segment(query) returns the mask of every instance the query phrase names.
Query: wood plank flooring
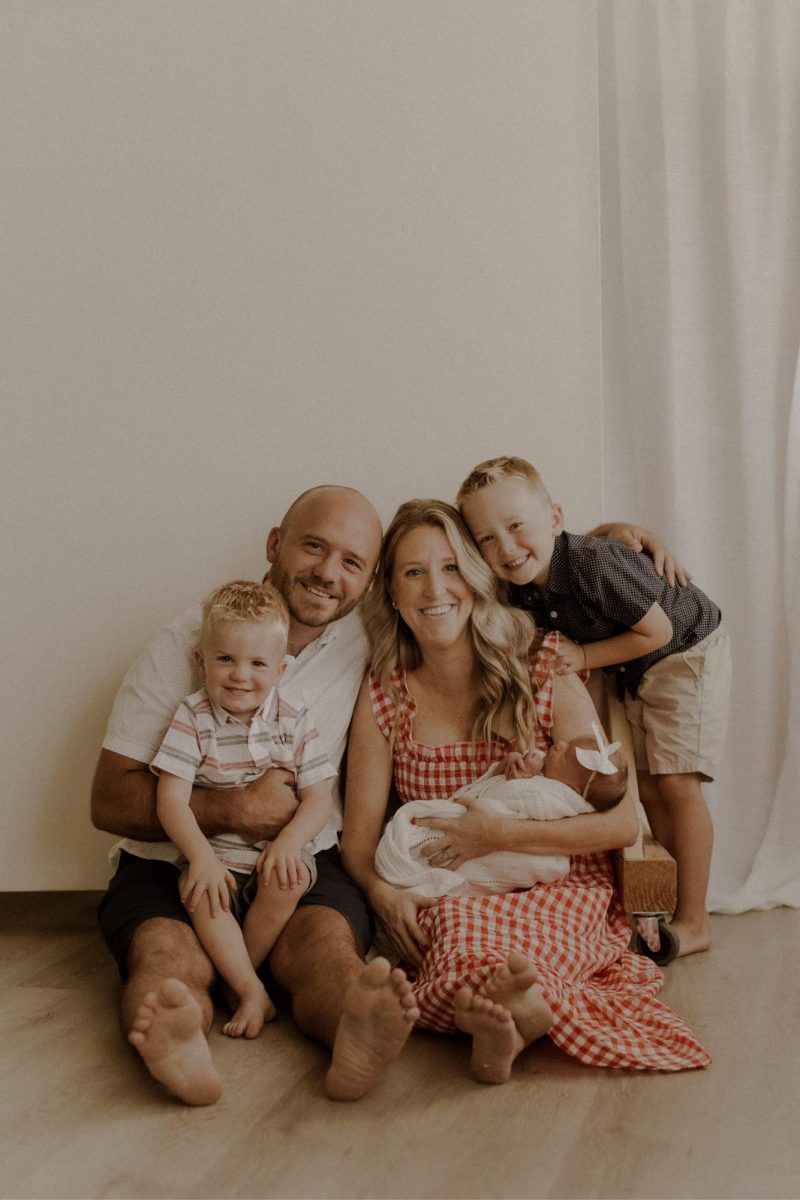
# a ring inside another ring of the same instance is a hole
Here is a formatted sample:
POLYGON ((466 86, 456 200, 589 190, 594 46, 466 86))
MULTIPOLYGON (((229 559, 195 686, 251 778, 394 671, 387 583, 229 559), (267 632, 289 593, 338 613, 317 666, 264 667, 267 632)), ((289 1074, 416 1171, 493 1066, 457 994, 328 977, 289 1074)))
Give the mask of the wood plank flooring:
POLYGON ((29 1198, 310 1198, 442 1198, 692 1198, 800 1199, 800 912, 786 909, 713 919, 715 942, 712 952, 668 966, 663 997, 689 1021, 716 1059, 710 1070, 676 1075, 621 1073, 581 1067, 546 1042, 522 1056, 509 1085, 484 1088, 468 1079, 466 1045, 456 1039, 415 1033, 401 1059, 368 1097, 356 1104, 336 1105, 320 1091, 327 1054, 301 1037, 285 1014, 254 1043, 232 1042, 215 1030, 212 1043, 226 1089, 221 1103, 209 1109, 186 1109, 159 1092, 119 1037, 116 1020, 117 978, 94 926, 95 893, 0 896, 0 1010, 2 1014, 2 1107, 0 1111, 0 1196, 5 1200, 29 1198))

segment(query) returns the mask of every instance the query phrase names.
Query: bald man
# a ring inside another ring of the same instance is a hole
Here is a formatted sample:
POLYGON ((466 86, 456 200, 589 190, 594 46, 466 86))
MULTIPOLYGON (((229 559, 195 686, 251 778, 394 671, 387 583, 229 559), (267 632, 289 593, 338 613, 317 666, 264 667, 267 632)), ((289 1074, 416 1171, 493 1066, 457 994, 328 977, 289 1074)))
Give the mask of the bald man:
MULTIPOLYGON (((198 941, 179 898, 175 848, 165 838, 156 816, 156 778, 148 769, 178 703, 199 686, 193 652, 201 620, 198 607, 185 613, 158 632, 126 675, 114 704, 92 786, 92 820, 96 827, 120 836, 118 867, 98 912, 102 931, 123 977, 121 1027, 154 1078, 187 1104, 215 1103, 223 1090, 206 1041, 214 1013, 210 996, 215 971, 198 941)), ((319 880, 301 901, 270 957, 272 976, 291 996, 293 1014, 300 1029, 333 1049, 325 1089, 333 1099, 355 1099, 364 1094, 401 1049, 418 1014, 406 976, 380 958, 365 966, 363 959, 371 938, 371 918, 364 898, 340 866, 337 837, 342 822, 341 799, 336 790, 332 819, 314 843, 319 880)), ((367 661, 368 644, 357 608, 373 577, 381 542, 381 522, 369 501, 352 489, 324 485, 304 493, 293 503, 280 525, 270 530, 266 547, 270 580, 284 597, 290 614, 288 653, 294 657, 284 673, 281 687, 302 694, 311 711, 330 759, 338 769, 344 752, 349 721, 367 661)), ((272 769, 246 788, 231 790, 194 789, 191 807, 206 836, 233 831, 252 843, 273 838, 293 814, 297 803, 288 773, 272 769)))

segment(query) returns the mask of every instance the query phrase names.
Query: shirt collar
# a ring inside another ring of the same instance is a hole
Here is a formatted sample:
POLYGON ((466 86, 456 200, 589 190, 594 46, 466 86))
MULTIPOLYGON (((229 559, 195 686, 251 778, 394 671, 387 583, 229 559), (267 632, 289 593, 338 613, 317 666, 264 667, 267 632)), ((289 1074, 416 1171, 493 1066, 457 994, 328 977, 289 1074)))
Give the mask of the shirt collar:
MULTIPOLYGON (((254 715, 253 721, 260 720, 268 723, 274 716, 277 705, 277 690, 274 686, 266 697, 263 703, 254 715)), ((231 724, 247 726, 219 705, 209 696, 209 702, 216 722, 221 725, 231 724)))

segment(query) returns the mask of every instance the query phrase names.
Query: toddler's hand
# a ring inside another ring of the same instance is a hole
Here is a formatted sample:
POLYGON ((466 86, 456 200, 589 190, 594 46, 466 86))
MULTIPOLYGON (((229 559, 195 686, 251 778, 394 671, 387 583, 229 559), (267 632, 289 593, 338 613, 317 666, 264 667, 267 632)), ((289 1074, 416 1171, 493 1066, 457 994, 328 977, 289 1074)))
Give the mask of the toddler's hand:
POLYGON ((502 771, 507 779, 530 778, 541 773, 544 762, 544 755, 539 750, 530 750, 523 753, 514 751, 508 754, 502 764, 502 771))
POLYGON ((560 635, 558 649, 556 656, 556 674, 563 675, 583 671, 586 666, 586 659, 583 647, 563 635, 560 635))
POLYGON ((229 911, 230 905, 229 891, 238 889, 234 875, 219 860, 211 850, 208 855, 191 860, 180 893, 180 899, 189 912, 194 913, 197 909, 205 892, 208 896, 208 900, 211 916, 216 917, 220 911, 229 911))
POLYGON ((303 863, 299 853, 301 848, 290 839, 280 836, 261 852, 256 867, 264 884, 269 884, 274 870, 281 890, 289 890, 305 882, 307 878, 307 869, 303 863))

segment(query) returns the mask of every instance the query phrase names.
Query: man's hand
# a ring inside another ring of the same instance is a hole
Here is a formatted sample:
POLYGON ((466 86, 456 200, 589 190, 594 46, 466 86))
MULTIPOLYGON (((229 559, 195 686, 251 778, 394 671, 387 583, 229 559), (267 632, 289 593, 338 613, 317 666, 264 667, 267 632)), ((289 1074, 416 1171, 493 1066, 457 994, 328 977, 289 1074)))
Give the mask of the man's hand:
POLYGON ((220 911, 228 912, 230 907, 229 890, 237 890, 237 884, 233 873, 226 868, 209 847, 209 853, 198 856, 190 862, 180 892, 180 898, 189 913, 195 913, 202 900, 203 895, 207 894, 211 916, 216 917, 220 911))
MULTIPOLYGON (((229 830, 237 832, 249 842, 272 841, 292 819, 298 807, 298 801, 294 789, 295 778, 292 772, 275 767, 267 770, 263 775, 245 788, 224 791, 230 806, 228 822, 223 829, 214 829, 212 833, 219 833, 229 830)), ((202 808, 204 797, 199 788, 193 793, 192 808, 200 825, 204 829, 202 808)))
POLYGON ((558 648, 556 656, 556 675, 566 675, 583 671, 586 666, 586 657, 584 648, 567 637, 563 634, 559 634, 558 648))
POLYGON ((642 527, 618 522, 603 524, 589 531, 589 536, 614 538, 637 552, 645 552, 652 558, 655 570, 659 577, 665 577, 669 586, 674 586, 676 582, 684 587, 692 578, 670 551, 666 544, 653 533, 642 527))

